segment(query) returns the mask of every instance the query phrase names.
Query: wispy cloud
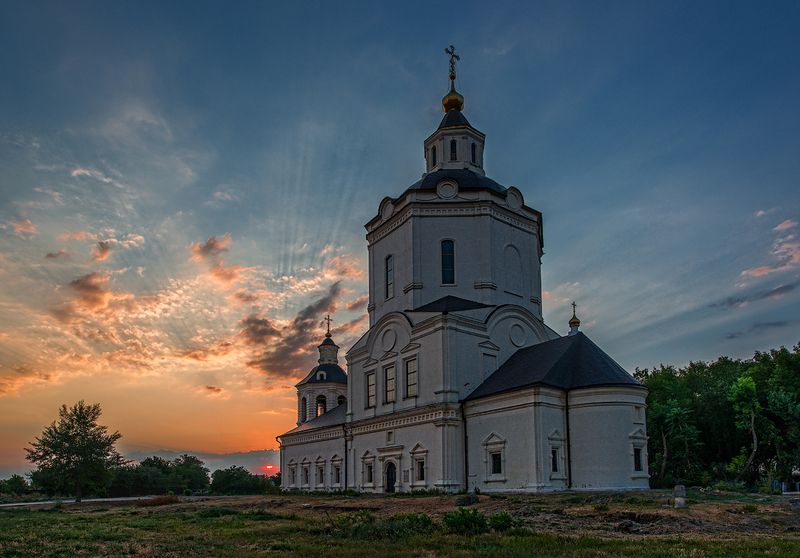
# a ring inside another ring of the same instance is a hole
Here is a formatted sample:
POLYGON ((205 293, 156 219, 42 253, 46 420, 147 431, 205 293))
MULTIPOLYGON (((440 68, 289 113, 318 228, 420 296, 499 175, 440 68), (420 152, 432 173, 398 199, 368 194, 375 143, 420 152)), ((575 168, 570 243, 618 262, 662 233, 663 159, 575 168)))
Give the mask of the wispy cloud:
POLYGON ((707 305, 711 308, 732 308, 743 307, 751 303, 768 299, 777 299, 793 291, 800 283, 797 282, 778 286, 768 290, 758 291, 746 295, 738 296, 732 296, 707 305))
MULTIPOLYGON (((779 234, 773 243, 771 251, 772 256, 777 260, 777 264, 761 266, 744 270, 739 274, 743 277, 749 277, 754 278, 795 269, 800 263, 800 241, 795 234, 779 234)), ((775 226, 773 230, 779 233, 784 233, 798 226, 798 221, 787 219, 775 226)))
POLYGON ((795 323, 794 321, 786 320, 779 320, 781 321, 761 322, 756 322, 746 331, 741 331, 731 332, 725 335, 725 339, 735 339, 751 335, 757 334, 766 330, 785 328, 795 323))

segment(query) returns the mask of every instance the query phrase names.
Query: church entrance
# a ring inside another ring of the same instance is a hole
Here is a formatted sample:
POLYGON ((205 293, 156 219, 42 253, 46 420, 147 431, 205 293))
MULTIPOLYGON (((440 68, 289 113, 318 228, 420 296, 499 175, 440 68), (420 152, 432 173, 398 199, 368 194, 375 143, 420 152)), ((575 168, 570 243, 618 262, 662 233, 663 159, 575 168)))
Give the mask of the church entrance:
POLYGON ((390 493, 395 493, 396 477, 396 467, 394 463, 390 462, 386 465, 385 478, 385 492, 390 493))

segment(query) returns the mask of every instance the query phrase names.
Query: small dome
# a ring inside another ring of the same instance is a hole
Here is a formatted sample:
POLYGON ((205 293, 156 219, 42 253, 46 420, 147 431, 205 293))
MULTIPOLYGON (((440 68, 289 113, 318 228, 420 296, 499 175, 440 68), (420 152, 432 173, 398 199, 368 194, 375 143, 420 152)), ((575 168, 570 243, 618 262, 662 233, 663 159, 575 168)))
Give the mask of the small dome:
POLYGON ((580 321, 577 317, 573 315, 573 316, 569 321, 569 326, 572 327, 579 327, 581 322, 580 321))
POLYGON ((332 341, 331 337, 327 337, 326 335, 326 337, 323 341, 320 346, 327 345, 336 346, 334 342, 332 341))
POLYGON ((453 80, 451 82, 451 87, 449 92, 442 99, 442 103, 443 111, 446 113, 453 110, 461 111, 464 106, 464 97, 459 93, 455 89, 453 80))

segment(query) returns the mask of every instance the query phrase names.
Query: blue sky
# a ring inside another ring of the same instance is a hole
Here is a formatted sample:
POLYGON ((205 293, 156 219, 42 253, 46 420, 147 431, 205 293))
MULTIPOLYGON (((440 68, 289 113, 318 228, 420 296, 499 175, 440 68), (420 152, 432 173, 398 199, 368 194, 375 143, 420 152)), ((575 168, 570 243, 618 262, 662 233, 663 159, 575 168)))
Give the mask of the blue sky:
POLYGON ((437 126, 448 78, 444 47, 454 43, 462 56, 457 79, 470 123, 487 134, 486 171, 497 182, 516 186, 544 216, 544 319, 557 330, 566 332, 570 301, 577 300, 584 331, 628 369, 729 355, 737 357, 800 341, 800 66, 800 4, 793 2, 553 2, 437 4, 213 2, 4 2, 0 15, 0 333, 0 473, 23 468, 22 446, 55 416, 58 405, 82 398, 103 404, 105 420, 123 433, 122 447, 129 451, 247 452, 275 447, 274 436, 292 425, 294 377, 313 365, 319 315, 334 312, 337 340, 344 349, 363 330, 366 248, 363 228, 385 195, 397 195, 423 173, 422 140, 437 126))

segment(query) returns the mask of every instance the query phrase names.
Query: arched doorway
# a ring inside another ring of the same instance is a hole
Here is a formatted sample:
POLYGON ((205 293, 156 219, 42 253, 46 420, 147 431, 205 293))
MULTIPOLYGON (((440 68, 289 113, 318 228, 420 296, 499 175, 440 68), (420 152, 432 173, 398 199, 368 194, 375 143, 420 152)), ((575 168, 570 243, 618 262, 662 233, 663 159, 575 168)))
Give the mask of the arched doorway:
POLYGON ((393 462, 389 462, 386 467, 385 472, 385 492, 390 493, 394 493, 396 484, 396 467, 393 462))

